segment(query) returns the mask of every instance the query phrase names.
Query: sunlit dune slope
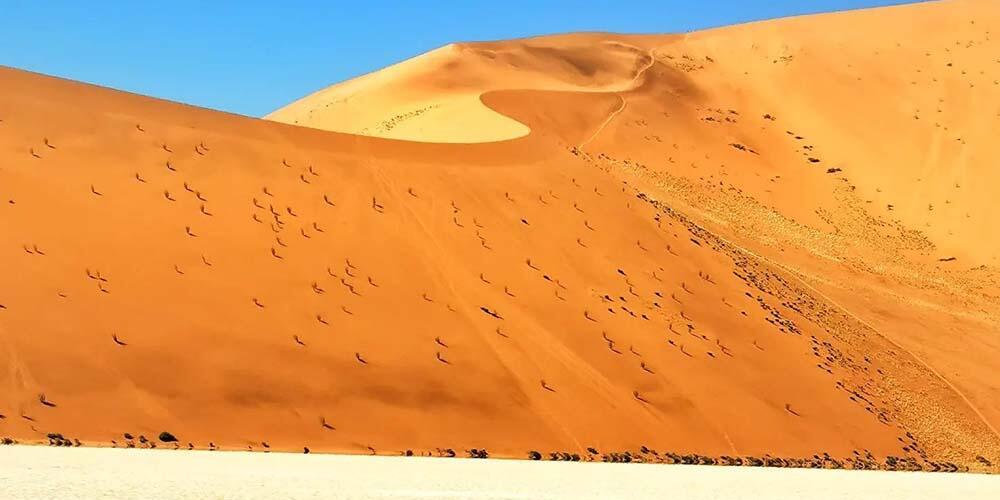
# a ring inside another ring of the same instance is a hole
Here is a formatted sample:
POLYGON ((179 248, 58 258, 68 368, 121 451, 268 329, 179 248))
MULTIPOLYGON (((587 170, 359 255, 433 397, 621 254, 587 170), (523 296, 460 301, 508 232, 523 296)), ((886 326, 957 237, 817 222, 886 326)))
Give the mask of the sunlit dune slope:
POLYGON ((472 143, 505 140, 526 135, 530 130, 525 124, 490 109, 481 102, 481 95, 494 90, 518 89, 599 92, 625 90, 634 86, 636 79, 652 61, 649 46, 672 37, 631 36, 600 34, 573 34, 510 41, 451 44, 387 68, 319 91, 270 114, 267 119, 327 130, 423 142, 472 143))
POLYGON ((989 33, 1000 26, 1000 9, 991 1, 956 1, 771 21, 680 36, 635 37, 589 34, 452 46, 307 97, 270 117, 315 128, 234 116, 13 70, 0 69, 0 436, 41 443, 52 432, 93 445, 149 446, 123 436, 177 435, 180 446, 398 454, 528 456, 616 460, 905 469, 998 471, 1000 412, 997 237, 990 228, 1000 152, 988 133, 1000 126, 1000 49, 989 33), (386 116, 430 102, 468 121, 461 127, 428 111, 373 133, 386 116))

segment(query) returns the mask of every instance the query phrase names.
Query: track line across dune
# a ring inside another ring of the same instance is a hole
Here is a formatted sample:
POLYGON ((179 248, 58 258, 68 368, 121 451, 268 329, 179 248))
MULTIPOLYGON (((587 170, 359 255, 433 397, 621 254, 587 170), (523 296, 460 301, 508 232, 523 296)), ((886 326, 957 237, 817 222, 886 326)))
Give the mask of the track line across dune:
POLYGON ((962 391, 949 381, 935 369, 914 353, 897 343, 868 322, 855 314, 846 307, 842 305, 811 285, 801 276, 805 274, 795 269, 762 256, 714 232, 711 233, 721 240, 758 259, 771 265, 786 271, 797 281, 832 305, 871 330, 876 334, 887 341, 896 348, 908 355, 929 371, 955 393, 996 437, 1000 440, 1000 433, 962 391))
POLYGON ((615 95, 621 100, 619 107, 615 110, 611 112, 591 136, 587 139, 579 144, 578 148, 583 148, 601 133, 606 126, 622 111, 625 109, 627 103, 625 98, 619 93, 615 95))
POLYGON ((875 327, 865 320, 856 315, 847 308, 806 282, 798 271, 783 265, 767 261, 791 273, 796 280, 831 304, 840 309, 846 314, 871 330, 895 347, 913 358, 919 364, 928 370, 936 377, 948 386, 979 418, 986 427, 1000 440, 1000 433, 962 391, 955 386, 934 368, 913 352, 907 349, 886 335, 882 333, 875 327))
MULTIPOLYGON (((588 144, 601 133, 608 124, 627 107, 627 101, 620 92, 615 94, 620 98, 621 102, 618 108, 610 113, 607 117, 590 137, 578 145, 578 148, 582 148, 588 144)), ((648 64, 637 72, 630 82, 630 89, 634 89, 638 79, 644 75, 646 71, 652 67, 656 63, 655 48, 649 50, 648 53, 650 60, 648 64)))

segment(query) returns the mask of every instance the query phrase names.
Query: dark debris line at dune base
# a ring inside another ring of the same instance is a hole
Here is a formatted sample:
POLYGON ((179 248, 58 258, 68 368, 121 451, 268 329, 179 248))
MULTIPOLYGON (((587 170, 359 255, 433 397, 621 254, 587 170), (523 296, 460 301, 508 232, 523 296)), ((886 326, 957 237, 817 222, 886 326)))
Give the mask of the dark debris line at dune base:
MULTIPOLYGON (((680 454, 669 452, 662 452, 642 446, 637 451, 603 452, 588 446, 586 454, 555 451, 544 453, 534 450, 528 451, 524 458, 535 461, 593 462, 614 463, 707 465, 712 466, 791 468, 942 472, 969 472, 969 468, 948 462, 921 462, 909 457, 886 457, 884 461, 878 461, 867 449, 863 453, 855 451, 853 456, 838 459, 826 453, 805 457, 780 457, 767 454, 760 456, 714 456, 698 454, 680 454)), ((156 442, 141 435, 137 438, 125 432, 125 443, 114 442, 114 447, 153 449, 159 448, 156 442)), ((444 458, 456 458, 461 454, 450 448, 421 453, 405 450, 397 455, 410 457, 421 456, 432 456, 444 458)), ((69 439, 58 433, 48 433, 48 445, 58 447, 79 447, 83 445, 78 439, 69 439)), ((192 442, 183 447, 170 433, 163 432, 158 438, 166 448, 176 450, 185 449, 192 450, 196 449, 192 442)), ((487 449, 464 449, 463 456, 472 459, 487 459, 491 457, 487 449)), ((20 444, 15 440, 2 437, 2 445, 20 444)), ((977 457, 983 465, 989 467, 993 464, 983 457, 977 457)), ((261 442, 265 454, 270 451, 266 442, 261 442)), ((220 449, 210 443, 209 451, 220 449)), ((303 453, 310 453, 309 447, 303 447, 303 453)), ((495 457, 500 458, 520 458, 516 457, 495 457)))

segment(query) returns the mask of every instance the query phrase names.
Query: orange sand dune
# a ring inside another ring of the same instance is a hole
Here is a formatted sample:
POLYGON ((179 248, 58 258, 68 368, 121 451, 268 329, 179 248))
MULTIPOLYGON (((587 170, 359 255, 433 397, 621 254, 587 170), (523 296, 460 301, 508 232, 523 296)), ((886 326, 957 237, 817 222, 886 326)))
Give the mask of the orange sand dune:
POLYGON ((268 117, 317 128, 246 118, 0 68, 0 330, 0 435, 40 443, 52 432, 93 445, 148 445, 123 438, 173 433, 182 446, 393 454, 449 454, 484 448, 493 456, 526 457, 530 451, 576 453, 584 459, 675 461, 677 454, 698 454, 702 463, 736 463, 732 456, 766 458, 771 465, 997 470, 1000 454, 999 238, 990 230, 1000 152, 989 134, 1000 126, 1000 46, 990 38, 1000 27, 1000 5, 984 0, 944 2, 772 21, 677 36, 566 35, 514 41, 454 45, 315 94, 268 117))
POLYGON ((671 37, 632 36, 597 34, 573 34, 500 42, 451 44, 387 68, 319 91, 272 113, 268 118, 277 121, 334 131, 423 142, 468 143, 498 141, 524 136, 530 131, 525 124, 484 106, 480 96, 494 90, 515 89, 602 92, 628 90, 652 63, 651 47, 671 37))

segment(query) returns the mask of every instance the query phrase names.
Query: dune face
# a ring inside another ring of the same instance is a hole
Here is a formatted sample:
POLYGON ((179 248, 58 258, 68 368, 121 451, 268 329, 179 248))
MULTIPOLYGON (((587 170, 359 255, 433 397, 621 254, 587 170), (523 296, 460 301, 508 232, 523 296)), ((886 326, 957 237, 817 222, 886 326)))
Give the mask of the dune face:
POLYGON ((660 43, 668 37, 619 36, 580 34, 544 37, 507 42, 452 44, 376 72, 324 89, 272 113, 267 119, 333 131, 412 141, 448 143, 475 143, 508 140, 527 135, 530 127, 484 105, 480 99, 483 94, 497 90, 524 89, 572 92, 612 92, 632 89, 636 79, 653 61, 649 51, 652 43, 660 43))
POLYGON ((169 430, 181 447, 418 454, 525 457, 560 452, 586 459, 904 469, 997 471, 1000 458, 999 236, 992 229, 1000 150, 992 137, 1000 126, 999 5, 986 0, 944 2, 780 20, 676 36, 575 35, 451 46, 312 95, 260 121, 12 70, 0 69, 0 388, 0 436, 43 443, 50 432, 88 444, 124 446, 169 430))

